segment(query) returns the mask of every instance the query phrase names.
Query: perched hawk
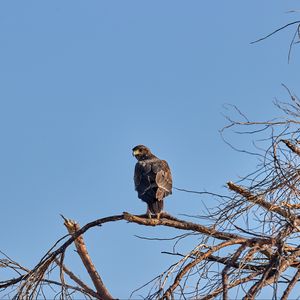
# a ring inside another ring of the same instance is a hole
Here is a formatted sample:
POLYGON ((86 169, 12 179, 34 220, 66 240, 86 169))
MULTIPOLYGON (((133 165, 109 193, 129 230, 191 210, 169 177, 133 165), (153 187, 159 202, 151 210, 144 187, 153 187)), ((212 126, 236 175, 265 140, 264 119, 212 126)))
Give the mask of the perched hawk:
POLYGON ((172 193, 172 177, 170 169, 166 161, 165 160, 161 160, 151 153, 150 149, 143 145, 138 145, 132 149, 134 155, 138 161, 135 166, 134 179, 135 189, 138 193, 138 198, 147 203, 147 213, 150 219, 152 214, 156 214, 158 219, 160 216, 160 214, 163 209, 163 202, 164 198, 172 193))

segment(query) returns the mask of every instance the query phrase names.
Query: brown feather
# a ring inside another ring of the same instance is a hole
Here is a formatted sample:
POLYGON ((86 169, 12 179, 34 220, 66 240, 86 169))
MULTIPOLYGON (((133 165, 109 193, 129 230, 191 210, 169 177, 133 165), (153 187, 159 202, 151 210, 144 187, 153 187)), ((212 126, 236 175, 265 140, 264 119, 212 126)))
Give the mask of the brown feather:
POLYGON ((163 199, 168 195, 172 194, 172 177, 170 169, 167 162, 165 160, 161 160, 151 153, 150 149, 142 145, 139 145, 132 149, 134 154, 138 160, 135 167, 134 178, 135 188, 138 193, 138 196, 140 199, 148 204, 148 208, 150 212, 155 214, 160 213, 163 208, 163 199))

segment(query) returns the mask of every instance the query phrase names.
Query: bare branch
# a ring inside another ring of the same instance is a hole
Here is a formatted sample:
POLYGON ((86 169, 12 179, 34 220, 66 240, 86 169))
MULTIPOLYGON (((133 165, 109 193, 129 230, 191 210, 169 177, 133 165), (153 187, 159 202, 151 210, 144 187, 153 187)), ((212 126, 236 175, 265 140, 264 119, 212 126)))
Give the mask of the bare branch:
POLYGON ((275 30, 269 34, 259 39, 252 42, 250 43, 252 44, 257 43, 266 39, 277 33, 282 30, 293 25, 298 24, 300 23, 300 21, 296 21, 289 23, 275 30))
POLYGON ((228 240, 238 238, 243 238, 239 236, 239 235, 217 231, 212 228, 207 227, 202 225, 177 219, 165 213, 161 214, 161 219, 149 219, 138 216, 132 215, 128 213, 124 212, 124 219, 129 222, 133 222, 141 225, 152 226, 156 226, 160 225, 164 226, 171 227, 183 230, 188 230, 197 232, 223 240, 228 240))
POLYGON ((56 259, 55 258, 55 262, 58 266, 62 268, 63 272, 67 274, 71 279, 81 287, 81 292, 82 290, 84 291, 92 296, 96 298, 100 296, 87 285, 81 280, 72 272, 63 264, 62 264, 56 259))
POLYGON ((230 189, 235 192, 243 196, 246 200, 255 204, 259 205, 268 211, 273 212, 275 212, 288 219, 292 217, 291 216, 288 212, 281 208, 277 205, 274 205, 266 201, 262 197, 258 195, 254 195, 248 190, 242 187, 237 185, 232 182, 228 182, 227 184, 229 188, 230 189))
POLYGON ((281 140, 284 144, 296 154, 300 156, 300 148, 292 144, 289 140, 283 140, 285 139, 281 140))
POLYGON ((228 262, 222 272, 223 293, 223 298, 224 300, 228 300, 228 272, 232 264, 236 263, 236 262, 246 247, 247 246, 246 243, 244 243, 236 250, 233 256, 230 260, 228 258, 228 262))
POLYGON ((164 294, 162 298, 163 299, 168 299, 172 296, 175 289, 176 289, 184 275, 192 268, 197 264, 208 257, 213 253, 225 247, 245 242, 245 240, 243 239, 234 239, 236 240, 226 241, 218 245, 211 248, 211 249, 204 253, 200 255, 194 260, 183 268, 177 275, 173 283, 167 290, 164 294))
POLYGON ((300 269, 298 269, 291 281, 289 283, 281 298, 281 300, 288 300, 288 297, 294 287, 298 281, 298 280, 300 277, 300 269))
MULTIPOLYGON (((74 242, 78 253, 85 267, 88 272, 97 291, 97 295, 98 295, 97 299, 106 300, 110 300, 114 299, 110 294, 108 290, 104 284, 93 263, 89 255, 82 235, 80 235, 80 236, 76 238, 74 242)), ((80 230, 80 228, 79 224, 74 221, 69 219, 65 219, 64 225, 65 225, 69 233, 73 236, 74 236, 74 234, 80 230)))

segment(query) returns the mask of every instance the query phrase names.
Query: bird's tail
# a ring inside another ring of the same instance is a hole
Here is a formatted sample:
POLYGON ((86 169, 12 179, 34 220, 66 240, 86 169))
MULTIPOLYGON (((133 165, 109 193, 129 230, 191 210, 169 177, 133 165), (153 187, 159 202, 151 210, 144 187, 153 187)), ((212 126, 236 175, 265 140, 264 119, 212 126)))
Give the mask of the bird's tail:
POLYGON ((148 207, 150 211, 152 214, 156 214, 160 213, 163 209, 163 205, 164 206, 163 200, 158 201, 148 202, 148 207))

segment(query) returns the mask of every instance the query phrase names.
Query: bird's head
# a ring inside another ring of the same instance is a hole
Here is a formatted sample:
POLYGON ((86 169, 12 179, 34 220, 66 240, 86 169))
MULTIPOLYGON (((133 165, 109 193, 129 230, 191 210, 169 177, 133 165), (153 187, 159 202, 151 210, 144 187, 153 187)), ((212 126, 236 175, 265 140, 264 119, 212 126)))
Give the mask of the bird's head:
POLYGON ((132 149, 132 153, 134 157, 135 156, 137 160, 145 160, 153 157, 154 156, 151 152, 149 148, 143 145, 137 145, 132 149))

